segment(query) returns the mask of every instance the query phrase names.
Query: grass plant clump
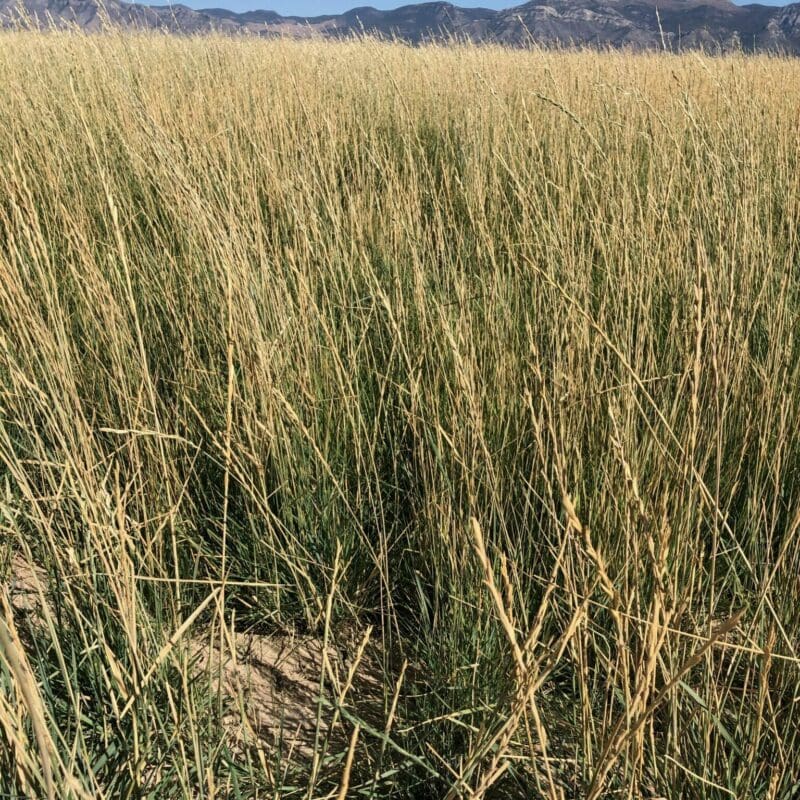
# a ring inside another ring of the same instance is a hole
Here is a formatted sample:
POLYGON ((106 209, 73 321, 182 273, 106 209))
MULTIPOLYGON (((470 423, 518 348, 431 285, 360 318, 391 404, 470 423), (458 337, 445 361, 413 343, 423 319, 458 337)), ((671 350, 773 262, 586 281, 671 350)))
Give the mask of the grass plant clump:
POLYGON ((795 798, 800 788, 800 327, 800 61, 771 57, 528 51, 458 45, 415 48, 367 40, 333 43, 142 35, 13 32, 0 36, 0 797, 434 798, 795 798))

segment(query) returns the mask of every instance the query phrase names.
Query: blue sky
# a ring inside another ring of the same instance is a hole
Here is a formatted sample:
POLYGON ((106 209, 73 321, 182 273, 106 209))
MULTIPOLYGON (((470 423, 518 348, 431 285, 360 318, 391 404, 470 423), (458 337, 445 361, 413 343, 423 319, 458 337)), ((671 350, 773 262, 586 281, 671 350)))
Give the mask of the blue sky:
MULTIPOLYGON (((285 15, 312 16, 323 14, 339 13, 358 6, 370 5, 376 8, 386 9, 395 8, 418 0, 326 0, 174 0, 196 8, 222 7, 231 9, 238 12, 250 10, 273 10, 285 15)), ((475 6, 495 9, 511 7, 526 1, 523 0, 454 0, 450 1, 463 7, 475 6)), ((757 0, 763 4, 782 5, 785 3, 772 0, 757 0)), ((170 0, 148 0, 152 4, 167 4, 170 0)))
MULTIPOLYGON (((359 6, 370 6, 381 9, 391 9, 423 0, 383 0, 324 0, 176 0, 194 8, 213 7, 224 7, 236 11, 259 10, 266 9, 276 11, 284 15, 309 16, 340 13, 359 6)), ((479 7, 499 9, 510 7, 526 1, 512 2, 501 0, 449 0, 456 5, 464 7, 479 7)), ((167 0, 150 0, 152 4, 169 2, 167 0)))

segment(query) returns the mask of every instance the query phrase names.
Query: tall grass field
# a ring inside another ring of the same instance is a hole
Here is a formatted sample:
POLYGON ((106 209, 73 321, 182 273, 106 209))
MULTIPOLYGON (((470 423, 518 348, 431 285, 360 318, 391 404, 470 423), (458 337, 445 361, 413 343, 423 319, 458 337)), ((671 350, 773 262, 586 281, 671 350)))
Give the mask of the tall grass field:
POLYGON ((536 51, 460 45, 413 47, 367 40, 336 43, 146 35, 9 32, 0 36, 0 798, 428 798, 793 800, 800 791, 800 61, 770 57, 536 51))

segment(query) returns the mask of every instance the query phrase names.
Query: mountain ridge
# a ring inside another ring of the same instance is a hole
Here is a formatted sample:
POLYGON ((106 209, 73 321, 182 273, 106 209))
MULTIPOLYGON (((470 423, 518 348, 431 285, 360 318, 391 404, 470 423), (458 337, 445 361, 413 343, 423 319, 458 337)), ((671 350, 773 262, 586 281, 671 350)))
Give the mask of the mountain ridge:
POLYGON ((61 27, 74 26, 87 31, 101 30, 107 24, 122 28, 151 29, 190 35, 215 32, 273 37, 277 36, 343 38, 365 34, 398 39, 415 45, 433 41, 465 40, 519 47, 534 43, 542 45, 569 45, 608 48, 691 50, 780 52, 800 56, 800 2, 779 7, 754 4, 739 6, 727 0, 534 0, 509 9, 463 8, 448 2, 426 2, 384 11, 363 5, 340 14, 311 17, 282 15, 266 9, 239 13, 221 8, 193 9, 181 4, 152 6, 113 0, 0 0, 0 27, 31 25, 61 27))

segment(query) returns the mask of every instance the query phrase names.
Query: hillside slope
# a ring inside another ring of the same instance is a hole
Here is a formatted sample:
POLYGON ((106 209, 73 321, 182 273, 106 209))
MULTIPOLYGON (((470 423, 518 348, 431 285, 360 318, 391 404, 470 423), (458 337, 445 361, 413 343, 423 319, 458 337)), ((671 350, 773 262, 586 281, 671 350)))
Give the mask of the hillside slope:
POLYGON ((308 18, 283 16, 271 11, 254 11, 238 14, 227 9, 213 8, 197 11, 180 4, 168 6, 149 6, 106 0, 0 0, 0 26, 10 26, 31 23, 61 27, 72 25, 91 31, 101 28, 105 21, 126 28, 156 29, 176 33, 195 34, 216 31, 263 36, 278 36, 343 38, 364 33, 399 39, 415 44, 433 40, 457 39, 520 46, 531 43, 642 49, 691 49, 765 51, 800 54, 800 3, 778 8, 759 5, 738 6, 726 0, 549 0, 546 4, 533 1, 504 11, 475 8, 464 9, 445 2, 422 3, 385 11, 369 7, 356 8, 342 14, 308 18))

